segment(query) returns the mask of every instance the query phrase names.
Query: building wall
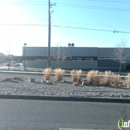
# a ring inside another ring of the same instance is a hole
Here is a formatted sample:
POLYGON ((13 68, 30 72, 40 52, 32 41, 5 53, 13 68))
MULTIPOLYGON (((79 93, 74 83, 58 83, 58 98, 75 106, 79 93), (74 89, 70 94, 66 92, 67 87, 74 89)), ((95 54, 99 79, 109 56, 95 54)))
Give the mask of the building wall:
POLYGON ((23 47, 23 55, 25 53, 26 56, 47 56, 47 50, 48 52, 47 47, 23 47))
MULTIPOLYGON (((119 68, 119 62, 118 62, 114 60, 109 59, 103 60, 99 59, 101 60, 98 60, 98 67, 106 67, 115 68, 119 68)), ((122 64, 122 67, 124 67, 124 69, 127 63, 124 64, 122 64)))
MULTIPOLYGON (((66 56, 97 56, 97 48, 95 47, 87 47, 89 48, 81 47, 61 47, 61 50, 65 50, 67 51, 66 56)), ((46 47, 25 47, 25 49, 24 51, 24 46, 23 49, 23 55, 24 53, 25 52, 26 56, 47 56, 48 48, 46 47)), ((55 54, 53 53, 57 51, 57 47, 51 47, 50 52, 51 54, 49 55, 53 56, 55 54)))
MULTIPOLYGON (((117 48, 98 48, 98 54, 97 52, 98 55, 96 56, 101 57, 108 57, 113 58, 111 57, 116 57, 116 52, 117 48)), ((128 52, 130 52, 130 48, 124 48, 125 50, 123 54, 126 56, 126 54, 129 54, 127 56, 130 57, 130 53, 128 52)))
MULTIPOLYGON (((116 61, 115 60, 115 49, 117 48, 106 48, 88 47, 61 47, 61 49, 66 51, 67 52, 65 56, 68 58, 68 57, 70 58, 64 61, 61 61, 60 66, 61 68, 66 69, 98 69, 105 68, 114 69, 119 67, 119 63, 116 61)), ((47 67, 47 54, 48 48, 46 47, 25 47, 27 48, 23 48, 23 55, 25 52, 26 57, 27 67, 45 68, 47 67)), ((57 52, 57 47, 51 47, 51 56, 52 58, 55 54, 53 53, 57 52)), ((57 65, 55 61, 53 60, 51 60, 51 67, 53 68, 57 68, 57 65)), ((130 52, 130 48, 126 48, 127 52, 126 50, 127 53, 130 52)), ((121 66, 125 69, 127 63, 125 64, 124 64, 121 66)), ((129 62, 129 58, 128 59, 129 62)))
MULTIPOLYGON (((120 59, 117 60, 116 52, 117 48, 98 48, 98 68, 104 68, 115 69, 119 69, 119 61, 118 60, 120 59)), ((127 54, 128 58, 124 60, 127 62, 125 63, 122 64, 122 69, 126 69, 126 65, 129 63, 129 59, 130 55, 129 56, 130 52, 129 54, 130 50, 130 48, 124 48, 125 50, 124 55, 126 56, 127 53, 128 55, 127 54)))
MULTIPOLYGON (((97 61, 61 61, 60 64, 60 68, 65 69, 89 69, 89 68, 93 69, 97 69, 97 61)), ((26 64, 27 66, 27 67, 42 68, 46 68, 47 66, 47 61, 43 60, 27 60, 26 64)), ((57 68, 58 66, 56 62, 57 61, 51 61, 51 68, 57 68)))
POLYGON ((98 55, 96 56, 101 57, 115 57, 115 48, 98 48, 98 55))

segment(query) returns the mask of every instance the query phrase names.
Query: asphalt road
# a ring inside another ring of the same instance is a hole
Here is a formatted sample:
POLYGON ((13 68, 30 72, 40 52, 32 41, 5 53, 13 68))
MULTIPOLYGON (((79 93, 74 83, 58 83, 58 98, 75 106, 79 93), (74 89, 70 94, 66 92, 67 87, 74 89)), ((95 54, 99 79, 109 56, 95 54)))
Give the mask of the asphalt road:
POLYGON ((106 103, 102 103, 80 102, 74 102, 58 101, 26 100, 1 99, 0 102, 0 130, 73 130, 71 129, 67 129, 68 128, 79 129, 77 130, 84 129, 101 129, 118 130, 117 124, 119 119, 126 116, 126 120, 130 120, 130 104, 126 104, 106 103))

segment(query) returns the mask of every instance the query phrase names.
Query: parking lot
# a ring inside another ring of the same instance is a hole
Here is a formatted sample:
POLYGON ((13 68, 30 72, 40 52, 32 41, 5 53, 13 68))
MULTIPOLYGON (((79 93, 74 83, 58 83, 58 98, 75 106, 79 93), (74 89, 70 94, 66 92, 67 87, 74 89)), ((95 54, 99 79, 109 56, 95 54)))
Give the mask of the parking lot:
POLYGON ((22 70, 22 63, 18 63, 21 65, 19 66, 14 65, 8 66, 7 64, 9 63, 4 63, 0 64, 0 70, 22 70))
MULTIPOLYGON (((7 63, 2 63, 4 64, 0 64, 0 71, 9 71, 7 70, 14 71, 22 71, 23 69, 22 63, 20 63, 20 66, 7 66, 7 63)), ((41 68, 35 68, 27 67, 26 69, 27 71, 31 71, 42 72, 44 70, 41 68)))

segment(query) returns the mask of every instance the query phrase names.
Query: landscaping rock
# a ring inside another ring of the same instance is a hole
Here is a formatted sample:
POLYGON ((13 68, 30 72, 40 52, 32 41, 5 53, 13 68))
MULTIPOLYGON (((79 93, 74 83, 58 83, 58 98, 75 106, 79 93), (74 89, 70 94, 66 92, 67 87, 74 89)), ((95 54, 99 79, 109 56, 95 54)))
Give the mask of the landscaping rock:
MULTIPOLYGON (((90 97, 101 98, 113 98, 122 99, 120 98, 130 99, 130 89, 123 87, 116 88, 108 86, 101 86, 103 85, 96 87, 97 86, 87 85, 85 86, 80 83, 74 82, 73 84, 71 81, 71 77, 69 76, 64 77, 64 80, 61 84, 60 80, 59 82, 55 82, 51 80, 43 81, 43 76, 41 75, 33 75, 23 74, 1 73, 0 75, 0 79, 6 79, 2 81, 4 82, 0 82, 0 95, 4 95, 8 94, 13 95, 18 95, 43 96, 53 96, 67 97, 71 96, 72 97, 82 97, 86 98, 90 97), (29 83, 28 80, 30 77, 35 79, 35 82, 33 83, 29 83), (22 81, 19 80, 17 83, 15 82, 18 81, 11 77, 22 77, 22 81), (72 87, 75 86, 77 87, 72 87)), ((83 76, 82 81, 86 81, 86 77, 84 77, 83 76)), ((126 84, 125 81, 121 81, 125 84, 124 85, 126 84)), ((54 79, 54 77, 51 78, 54 79)))
POLYGON ((59 82, 63 83, 67 83, 67 81, 66 80, 62 80, 59 82))
POLYGON ((46 84, 51 85, 52 83, 52 81, 47 80, 43 82, 46 84))
POLYGON ((23 81, 23 79, 19 77, 15 77, 13 78, 14 80, 23 81))
POLYGON ((9 82, 13 80, 10 78, 5 77, 1 79, 0 82, 5 82, 9 81, 9 82))
POLYGON ((78 86, 78 84, 79 83, 75 82, 71 85, 76 86, 78 86))
POLYGON ((31 78, 30 76, 29 81, 30 82, 35 82, 35 78, 31 78))
POLYGON ((87 85, 87 81, 82 81, 82 85, 85 86, 87 85))

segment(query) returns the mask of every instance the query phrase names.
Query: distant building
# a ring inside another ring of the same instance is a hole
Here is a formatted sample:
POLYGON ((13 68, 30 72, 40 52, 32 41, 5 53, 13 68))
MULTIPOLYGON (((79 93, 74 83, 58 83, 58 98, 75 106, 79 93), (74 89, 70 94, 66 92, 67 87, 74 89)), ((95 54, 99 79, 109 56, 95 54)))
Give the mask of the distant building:
POLYGON ((6 55, 5 54, 0 52, 0 57, 5 57, 6 55))
MULTIPOLYGON (((64 61, 60 61, 60 68, 67 69, 76 69, 89 70, 93 69, 104 70, 118 70, 119 66, 119 64, 116 60, 115 52, 115 48, 106 48, 88 47, 61 47, 62 50, 66 50, 67 52, 64 56, 64 61)), ((48 48, 46 47, 25 47, 25 51, 23 47, 23 56, 25 53, 26 65, 27 67, 46 68, 47 66, 47 55, 48 48)), ((51 68, 57 68, 57 64, 54 58, 54 52, 57 53, 57 47, 51 47, 51 68), (52 51, 53 49, 53 53, 52 51)), ((130 56, 126 59, 128 62, 122 65, 122 69, 126 69, 126 64, 128 64, 130 60, 130 56)), ((130 48, 126 48, 129 50, 130 52, 130 48)))
POLYGON ((6 55, 0 52, 0 64, 6 62, 6 55))

